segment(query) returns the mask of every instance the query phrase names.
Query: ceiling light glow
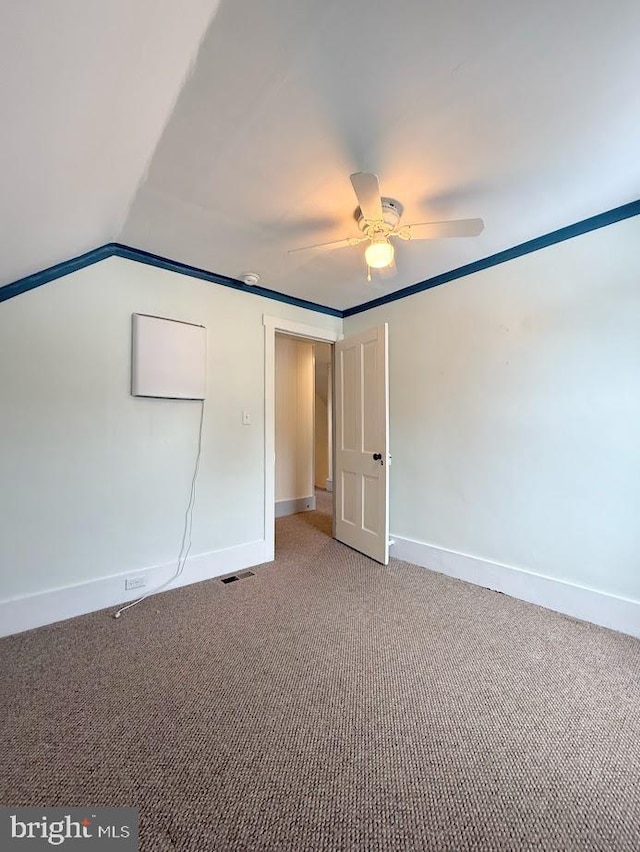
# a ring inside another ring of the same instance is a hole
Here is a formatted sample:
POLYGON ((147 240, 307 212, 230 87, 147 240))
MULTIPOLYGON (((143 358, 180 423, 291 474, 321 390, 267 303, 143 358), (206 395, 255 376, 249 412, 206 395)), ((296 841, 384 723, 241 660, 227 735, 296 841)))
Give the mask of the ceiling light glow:
POLYGON ((365 258, 369 267, 378 269, 387 267, 392 264, 394 257, 394 247, 386 238, 373 240, 365 251, 365 258))

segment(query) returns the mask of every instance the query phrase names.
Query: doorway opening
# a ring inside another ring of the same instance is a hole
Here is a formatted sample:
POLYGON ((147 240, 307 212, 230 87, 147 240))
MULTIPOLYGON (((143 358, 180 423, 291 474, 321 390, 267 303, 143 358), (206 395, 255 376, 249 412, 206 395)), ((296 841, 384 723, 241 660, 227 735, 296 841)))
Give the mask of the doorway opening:
POLYGON ((331 535, 335 527, 333 500, 333 390, 332 376, 333 344, 341 338, 340 333, 264 315, 265 339, 265 549, 267 562, 275 557, 275 519, 292 514, 317 510, 331 513, 331 535))
POLYGON ((333 468, 332 459, 333 425, 332 375, 333 347, 331 343, 277 332, 275 338, 275 519, 296 515, 298 522, 308 522, 328 535, 332 535, 333 503, 333 468))
POLYGON ((313 341, 324 341, 335 344, 332 398, 333 402, 332 433, 332 494, 335 498, 332 522, 332 537, 386 566, 389 559, 389 481, 388 470, 391 459, 389 448, 389 391, 388 324, 384 324, 352 335, 346 341, 341 333, 264 315, 263 320, 265 331, 265 467, 264 546, 265 562, 275 558, 275 388, 276 332, 313 341))
POLYGON ((275 347, 275 518, 316 510, 332 516, 333 466, 332 461, 333 427, 332 372, 333 344, 276 332, 275 347))

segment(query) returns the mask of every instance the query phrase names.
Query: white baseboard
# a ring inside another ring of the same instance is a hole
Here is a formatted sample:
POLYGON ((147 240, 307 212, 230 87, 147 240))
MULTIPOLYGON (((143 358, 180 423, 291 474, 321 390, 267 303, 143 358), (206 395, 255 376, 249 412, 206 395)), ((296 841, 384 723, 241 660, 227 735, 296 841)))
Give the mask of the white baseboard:
POLYGON ((327 478, 325 483, 326 491, 331 492, 333 491, 333 479, 331 478, 327 478))
MULTIPOLYGON (((80 584, 46 591, 22 597, 0 601, 0 636, 9 635, 109 607, 114 607, 133 600, 164 584, 176 570, 176 561, 170 563, 97 579, 80 584), (125 578, 144 577, 146 582, 144 587, 125 591, 125 578)), ((165 587, 164 591, 248 568, 267 561, 264 541, 260 540, 241 545, 194 556, 188 559, 181 576, 165 587)))
POLYGON ((589 622, 640 638, 640 601, 624 598, 545 576, 522 569, 497 563, 395 535, 395 542, 391 549, 391 556, 449 576, 504 593, 510 596, 589 622))
POLYGON ((275 506, 275 517, 278 518, 302 512, 315 510, 316 506, 316 498, 314 494, 310 496, 285 500, 276 501, 275 506))

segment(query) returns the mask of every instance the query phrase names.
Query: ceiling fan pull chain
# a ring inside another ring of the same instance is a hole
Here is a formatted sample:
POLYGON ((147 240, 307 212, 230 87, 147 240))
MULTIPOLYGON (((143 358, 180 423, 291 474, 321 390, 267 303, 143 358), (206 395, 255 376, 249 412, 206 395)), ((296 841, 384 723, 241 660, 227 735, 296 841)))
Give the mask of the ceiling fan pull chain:
POLYGON ((371 269, 369 265, 367 265, 367 281, 370 282, 371 282, 371 269))

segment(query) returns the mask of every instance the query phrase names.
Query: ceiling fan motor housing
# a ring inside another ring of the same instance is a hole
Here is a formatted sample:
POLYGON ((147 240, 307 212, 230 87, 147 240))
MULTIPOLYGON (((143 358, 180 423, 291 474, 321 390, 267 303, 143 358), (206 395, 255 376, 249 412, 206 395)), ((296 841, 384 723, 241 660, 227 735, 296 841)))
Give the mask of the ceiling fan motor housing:
MULTIPOLYGON (((403 212, 403 207, 397 200, 382 196, 381 201, 384 225, 388 227, 383 230, 394 230, 398 225, 403 212)), ((370 220, 365 219, 359 206, 353 214, 361 231, 365 232, 366 228, 370 225, 370 220)))

